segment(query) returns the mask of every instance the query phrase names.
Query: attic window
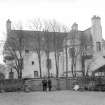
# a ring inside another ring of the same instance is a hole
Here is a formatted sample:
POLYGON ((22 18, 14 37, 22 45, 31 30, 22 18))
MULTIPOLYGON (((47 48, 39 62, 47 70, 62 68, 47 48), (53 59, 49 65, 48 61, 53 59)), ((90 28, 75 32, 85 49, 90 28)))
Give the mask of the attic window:
POLYGON ((27 49, 26 48, 25 53, 29 53, 29 50, 27 49))

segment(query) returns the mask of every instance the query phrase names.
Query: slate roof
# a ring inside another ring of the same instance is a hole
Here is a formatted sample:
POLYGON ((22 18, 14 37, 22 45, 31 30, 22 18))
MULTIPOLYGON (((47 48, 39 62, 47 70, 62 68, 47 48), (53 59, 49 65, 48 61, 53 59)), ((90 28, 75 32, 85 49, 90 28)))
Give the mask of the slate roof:
MULTIPOLYGON (((38 37, 36 36, 40 36, 40 49, 42 50, 49 49, 50 53, 52 51, 54 51, 54 45, 56 45, 56 47, 58 50, 62 51, 63 49, 64 44, 64 40, 72 39, 72 37, 74 37, 74 33, 73 33, 72 29, 71 31, 66 33, 62 32, 51 32, 37 31, 21 30, 12 30, 8 33, 7 37, 7 41, 6 42, 12 41, 9 39, 13 38, 17 40, 17 37, 21 34, 23 36, 24 42, 24 46, 23 48, 27 50, 34 50, 32 49, 36 50, 34 49, 39 48, 38 37), (54 34, 56 34, 56 44, 54 43, 54 34), (48 43, 46 43, 46 34, 48 37, 48 43)), ((77 31, 75 34, 76 34, 75 36, 76 40, 77 44, 78 42, 80 39, 80 38, 84 40, 83 41, 82 43, 84 44, 88 44, 86 43, 92 44, 92 41, 91 28, 88 29, 84 31, 77 31)), ((3 47, 6 48, 6 45, 3 47)), ((18 43, 15 44, 18 45, 18 43)), ((13 46, 14 48, 14 43, 13 46)))
POLYGON ((71 30, 70 33, 69 32, 66 38, 66 40, 71 40, 72 41, 74 37, 75 41, 75 43, 78 44, 87 44, 88 46, 88 44, 92 45, 93 41, 91 32, 91 28, 89 28, 83 31, 77 31, 71 30))
POLYGON ((21 30, 11 30, 11 31, 7 36, 7 40, 6 40, 8 43, 11 38, 18 39, 16 38, 20 35, 18 34, 22 34, 24 41, 24 48, 29 50, 33 50, 33 48, 36 49, 34 48, 39 48, 39 45, 38 40, 39 40, 37 36, 39 36, 40 40, 40 49, 43 50, 48 48, 46 47, 49 47, 49 51, 54 51, 54 43, 53 38, 54 40, 54 35, 52 34, 56 34, 56 48, 58 49, 62 49, 63 47, 63 41, 67 35, 65 33, 57 32, 53 33, 55 32, 49 32, 39 31, 35 31, 21 30), (49 40, 47 44, 46 41, 46 36, 48 36, 48 40, 49 40))

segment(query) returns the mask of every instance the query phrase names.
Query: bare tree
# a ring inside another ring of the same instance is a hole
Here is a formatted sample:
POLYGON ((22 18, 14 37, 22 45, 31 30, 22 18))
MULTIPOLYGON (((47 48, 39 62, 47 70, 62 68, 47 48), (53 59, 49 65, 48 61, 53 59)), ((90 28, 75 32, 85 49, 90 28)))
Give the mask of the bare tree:
POLYGON ((82 72, 82 76, 85 76, 85 71, 86 73, 85 68, 85 61, 88 59, 92 59, 92 54, 93 48, 92 39, 91 38, 87 40, 87 38, 88 37, 84 36, 84 34, 81 34, 79 38, 81 39, 79 39, 80 41, 80 50, 81 62, 82 72), (90 50, 91 52, 89 55, 90 50))
MULTIPOLYGON (((49 21, 45 22, 45 30, 44 34, 45 36, 46 50, 47 59, 49 59, 49 54, 51 49, 52 50, 53 48, 55 58, 55 62, 56 72, 56 77, 58 77, 59 73, 59 40, 60 40, 58 36, 59 32, 60 32, 60 28, 58 23, 54 20, 53 21, 49 21), (52 46, 54 47, 50 48, 52 44, 52 46)), ((48 73, 49 71, 49 66, 48 68, 48 73)))
POLYGON ((53 34, 53 40, 54 52, 55 60, 56 72, 56 76, 58 79, 59 73, 59 52, 60 54, 59 50, 60 51, 59 47, 59 43, 60 39, 58 36, 58 35, 60 31, 60 27, 59 23, 57 23, 54 19, 51 23, 50 21, 51 30, 53 34))
MULTIPOLYGON (((66 58, 65 56, 66 60, 66 87, 67 89, 67 84, 68 72, 68 49, 69 45, 68 47, 67 42, 68 41, 64 40, 64 46, 63 46, 65 50, 65 52, 66 58)), ((64 32, 65 36, 67 36, 67 32, 69 31, 67 27, 64 25, 63 25, 61 30, 64 32)))
POLYGON ((40 78, 42 78, 42 73, 41 60, 41 40, 42 38, 41 33, 42 27, 42 23, 40 19, 35 19, 33 22, 33 24, 34 30, 38 32, 35 32, 35 36, 34 36, 37 43, 35 46, 35 49, 33 45, 33 47, 36 51, 38 56, 39 67, 40 73, 40 78))
POLYGON ((49 57, 50 51, 50 44, 49 46, 50 42, 49 38, 50 40, 50 34, 49 36, 48 30, 44 30, 44 39, 45 43, 44 48, 46 54, 47 60, 46 59, 46 64, 48 71, 48 79, 50 77, 50 73, 51 65, 51 61, 49 57))
POLYGON ((79 49, 79 43, 77 42, 77 38, 78 32, 75 30, 73 30, 72 33, 70 40, 70 47, 69 51, 71 59, 71 64, 72 76, 75 77, 76 75, 76 66, 77 58, 80 52, 79 49))
POLYGON ((52 40, 54 52, 55 62, 56 72, 56 76, 58 79, 59 73, 59 61, 60 53, 63 49, 63 45, 61 45, 62 43, 60 42, 64 40, 60 39, 64 37, 59 35, 63 34, 64 36, 67 31, 67 27, 66 27, 62 25, 58 22, 55 20, 49 22, 50 30, 51 32, 53 37, 52 40))
POLYGON ((72 30, 71 33, 71 35, 69 39, 70 39, 69 53, 71 58, 71 64, 72 76, 75 77, 77 73, 76 66, 77 60, 79 56, 81 60, 80 63, 81 61, 81 68, 82 70, 81 71, 83 76, 85 76, 85 61, 86 59, 90 59, 91 57, 91 55, 88 55, 88 51, 91 50, 92 50, 92 43, 90 42, 92 42, 91 38, 87 40, 86 34, 85 36, 83 32, 80 33, 76 30, 72 30))
POLYGON ((6 60, 10 60, 10 62, 13 62, 12 67, 13 68, 15 69, 18 75, 18 79, 21 79, 22 77, 23 64, 23 60, 24 54, 23 55, 24 43, 24 38, 22 30, 22 26, 19 31, 18 29, 18 33, 17 31, 13 31, 13 34, 12 32, 13 35, 10 35, 11 37, 8 36, 8 38, 4 47, 5 47, 5 50, 7 50, 9 54, 9 59, 6 60))

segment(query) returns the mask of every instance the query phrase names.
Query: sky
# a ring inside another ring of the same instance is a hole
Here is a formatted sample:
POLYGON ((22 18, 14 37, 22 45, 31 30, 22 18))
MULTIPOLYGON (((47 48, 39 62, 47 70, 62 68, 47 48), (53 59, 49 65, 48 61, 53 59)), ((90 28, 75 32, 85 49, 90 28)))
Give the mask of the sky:
MULTIPOLYGON (((91 27, 91 19, 93 15, 97 15, 101 17, 101 20, 103 37, 105 40, 105 5, 104 0, 0 0, 0 40, 6 40, 6 20, 9 19, 12 21, 12 24, 17 24, 15 23, 22 22, 24 25, 28 26, 28 23, 35 18, 39 18, 48 20, 52 20, 54 19, 63 24, 67 25, 71 29, 72 24, 75 22, 78 24, 79 30, 84 30, 90 27, 91 27)), ((2 63, 3 56, 2 55, 2 45, 4 45, 0 43, 0 63, 2 63)))

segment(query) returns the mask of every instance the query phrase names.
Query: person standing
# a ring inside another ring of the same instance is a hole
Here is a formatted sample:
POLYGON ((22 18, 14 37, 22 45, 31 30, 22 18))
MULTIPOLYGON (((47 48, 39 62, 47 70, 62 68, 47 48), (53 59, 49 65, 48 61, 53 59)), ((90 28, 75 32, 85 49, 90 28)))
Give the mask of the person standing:
POLYGON ((52 83, 51 79, 48 79, 48 88, 50 92, 52 87, 52 83))
POLYGON ((42 81, 43 91, 47 91, 47 80, 44 78, 42 81))

